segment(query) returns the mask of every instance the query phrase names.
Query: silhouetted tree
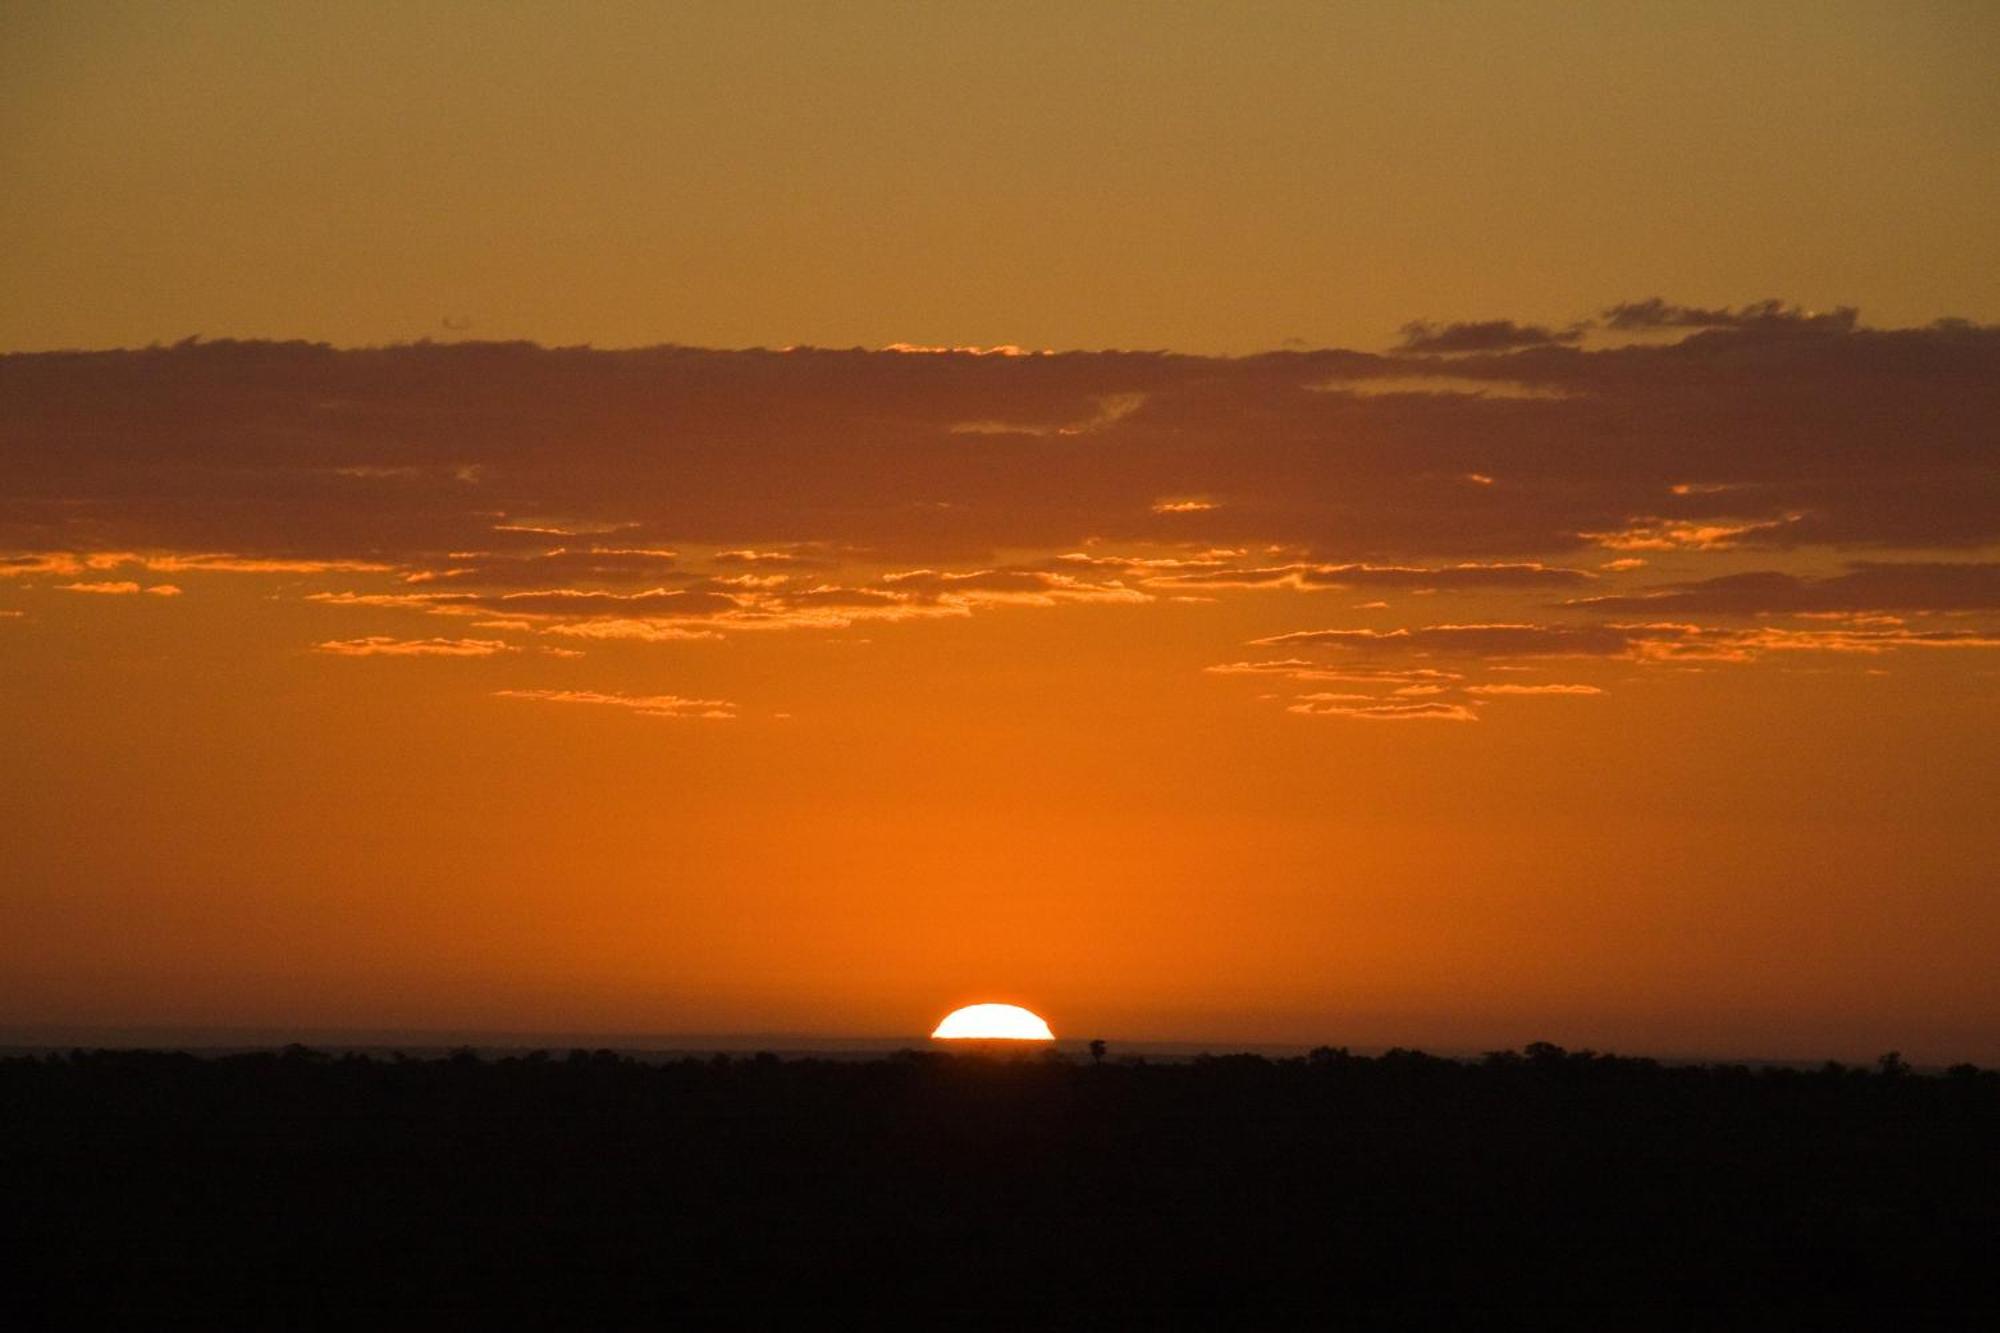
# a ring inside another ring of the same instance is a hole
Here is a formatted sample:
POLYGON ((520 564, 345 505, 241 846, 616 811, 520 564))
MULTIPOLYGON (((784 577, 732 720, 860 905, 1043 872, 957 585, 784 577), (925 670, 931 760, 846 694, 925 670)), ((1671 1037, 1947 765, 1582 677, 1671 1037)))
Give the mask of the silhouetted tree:
POLYGON ((1107 1044, 1103 1039, 1092 1039, 1087 1046, 1093 1065, 1101 1065, 1106 1056, 1107 1044))

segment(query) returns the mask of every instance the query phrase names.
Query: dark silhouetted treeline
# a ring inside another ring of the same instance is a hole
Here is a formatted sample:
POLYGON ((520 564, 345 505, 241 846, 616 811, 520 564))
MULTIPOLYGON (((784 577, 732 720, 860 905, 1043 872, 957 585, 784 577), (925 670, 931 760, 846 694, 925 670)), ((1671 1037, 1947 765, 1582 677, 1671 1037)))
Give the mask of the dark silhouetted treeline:
POLYGON ((1323 1048, 1304 1060, 1234 1056, 1170 1063, 974 1059, 915 1052, 868 1062, 753 1057, 649 1063, 606 1052, 419 1060, 289 1051, 225 1057, 102 1052, 0 1061, 0 1251, 11 1256, 0 1325, 217 1323, 440 1322, 502 1316, 578 1326, 695 1308, 756 1322, 802 1304, 821 1322, 852 1307, 986 1310, 1037 1328, 1154 1306, 1306 1324, 1457 1321, 1533 1309, 1546 1321, 1626 1328, 1938 1316, 1955 1323, 1994 1305, 2000 1230, 2000 1073, 1967 1067, 1921 1076, 1891 1056, 1867 1069, 1686 1068, 1539 1046, 1468 1063, 1397 1050, 1371 1059, 1323 1048))

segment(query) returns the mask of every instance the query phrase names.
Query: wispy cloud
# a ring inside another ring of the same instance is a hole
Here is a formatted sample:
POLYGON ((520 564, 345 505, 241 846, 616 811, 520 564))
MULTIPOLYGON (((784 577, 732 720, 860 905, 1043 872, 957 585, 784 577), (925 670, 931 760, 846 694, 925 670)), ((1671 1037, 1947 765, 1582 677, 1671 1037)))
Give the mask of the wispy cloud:
POLYGON ((553 689, 505 689, 494 691, 495 697, 517 700, 558 704, 585 705, 622 709, 639 716, 673 719, 735 720, 737 706, 729 701, 696 699, 668 694, 644 695, 553 689))
POLYGON ((1388 630, 1342 629, 1299 631, 1252 640, 1254 646, 1293 648, 1320 647, 1375 657, 1438 657, 1499 660, 1543 658, 1624 658, 1643 661, 1700 659, 1749 661, 1767 654, 1816 652, 1879 654, 1907 648, 1980 649, 2000 647, 2000 630, 1854 626, 1804 629, 1764 626, 1749 629, 1670 622, 1592 624, 1446 624, 1388 630))
POLYGON ((78 593, 118 596, 143 594, 161 597, 175 597, 181 595, 182 590, 177 586, 170 584, 143 585, 133 581, 107 581, 103 582, 80 582, 58 585, 59 590, 78 593))
POLYGON ((1704 308, 1673 304, 1656 297, 1615 305, 1601 312, 1607 328, 1623 331, 1663 329, 1793 329, 1840 333, 1852 332, 1858 321, 1858 309, 1843 306, 1824 312, 1809 311, 1773 298, 1736 307, 1704 308))
POLYGON ((561 547, 533 553, 472 552, 452 555, 440 566, 413 571, 406 579, 412 583, 440 583, 488 587, 542 587, 580 582, 617 584, 635 580, 654 580, 677 573, 678 554, 670 549, 627 548, 594 546, 582 548, 561 547))
POLYGON ((1501 696, 1591 696, 1604 694, 1601 688, 1586 684, 1562 683, 1530 684, 1508 683, 1495 683, 1466 686, 1464 692, 1469 695, 1490 697, 1501 696))
POLYGON ((520 650, 502 640, 458 638, 399 639, 383 636, 370 636, 356 639, 324 641, 316 645, 314 652, 351 657, 386 656, 487 657, 520 650))
POLYGON ((1368 721, 1425 721, 1474 722, 1478 720, 1478 713, 1465 705, 1434 701, 1410 702, 1381 701, 1354 702, 1346 695, 1307 695, 1287 707, 1288 712, 1305 716, 1346 718, 1368 721))
POLYGON ((1254 646, 1343 648, 1357 652, 1506 658, 1539 656, 1588 657, 1616 656, 1631 651, 1636 635, 1615 626, 1587 624, 1501 624, 1441 624, 1412 629, 1333 629, 1291 632, 1253 640, 1254 646))
POLYGON ((1452 590, 1576 586, 1593 582, 1597 576, 1587 571, 1532 562, 1510 563, 1467 562, 1437 567, 1358 564, 1320 565, 1298 563, 1254 568, 1221 567, 1216 569, 1151 575, 1148 582, 1159 585, 1222 588, 1286 587, 1303 590, 1326 589, 1382 588, 1452 590))
POLYGON ((1438 324, 1427 321, 1414 321, 1402 327, 1398 351, 1417 353, 1489 353, 1576 343, 1581 341, 1588 326, 1580 323, 1560 328, 1522 324, 1506 319, 1438 324))

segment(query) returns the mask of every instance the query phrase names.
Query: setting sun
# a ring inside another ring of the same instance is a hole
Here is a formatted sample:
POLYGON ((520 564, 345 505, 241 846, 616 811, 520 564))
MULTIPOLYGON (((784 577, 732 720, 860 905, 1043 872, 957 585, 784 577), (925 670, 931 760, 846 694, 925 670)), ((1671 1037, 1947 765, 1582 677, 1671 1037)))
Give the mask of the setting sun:
POLYGON ((947 1015, 931 1034, 933 1038, 946 1040, 975 1039, 1025 1040, 1049 1041, 1055 1038, 1045 1020, 1025 1008, 1007 1004, 984 1003, 962 1007, 947 1015))

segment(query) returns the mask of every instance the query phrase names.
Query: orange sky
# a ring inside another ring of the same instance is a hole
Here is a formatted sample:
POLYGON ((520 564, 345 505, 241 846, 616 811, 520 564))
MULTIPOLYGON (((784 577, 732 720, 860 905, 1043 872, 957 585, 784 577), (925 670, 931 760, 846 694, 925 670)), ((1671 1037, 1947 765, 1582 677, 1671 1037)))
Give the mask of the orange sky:
POLYGON ((191 6, 0 9, 0 166, 35 185, 0 202, 0 494, 0 1030, 90 1025, 916 1034, 970 1000, 1026 1003, 1066 1036, 1486 1048, 1542 1039, 1655 1053, 2000 1060, 1994 753, 2000 744, 1999 291, 1978 233, 1995 213, 1993 26, 1973 7, 1339 9, 805 10, 334 7, 191 6), (1025 356, 890 348, 1002 344, 1178 348, 1025 356))

